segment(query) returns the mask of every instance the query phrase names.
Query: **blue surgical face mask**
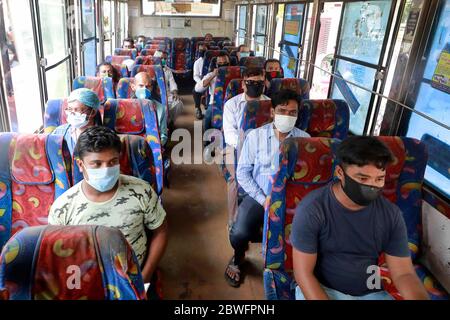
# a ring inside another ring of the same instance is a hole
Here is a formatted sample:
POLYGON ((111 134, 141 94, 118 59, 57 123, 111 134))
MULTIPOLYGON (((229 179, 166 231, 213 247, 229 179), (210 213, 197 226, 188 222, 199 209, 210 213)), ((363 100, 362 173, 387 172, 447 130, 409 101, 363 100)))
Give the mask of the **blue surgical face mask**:
POLYGON ((135 94, 138 99, 151 99, 151 91, 149 89, 145 88, 141 88, 137 89, 135 94))
POLYGON ((166 65, 166 59, 161 59, 161 63, 164 68, 166 65))
POLYGON ((240 58, 249 57, 250 56, 250 52, 240 52, 240 58))
POLYGON ((120 165, 115 165, 117 166, 103 168, 93 169, 87 168, 84 166, 88 176, 88 180, 85 180, 89 185, 95 189, 100 192, 106 192, 110 190, 114 187, 118 180, 120 175, 120 165))

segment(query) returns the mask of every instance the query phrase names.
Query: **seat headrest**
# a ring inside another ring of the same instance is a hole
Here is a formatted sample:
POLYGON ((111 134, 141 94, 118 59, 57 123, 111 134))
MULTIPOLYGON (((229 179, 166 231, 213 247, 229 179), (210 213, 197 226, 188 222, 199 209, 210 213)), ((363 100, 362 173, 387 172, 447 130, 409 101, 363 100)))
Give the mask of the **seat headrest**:
POLYGON ((121 134, 142 134, 145 129, 145 124, 141 106, 140 100, 136 99, 111 99, 106 102, 105 107, 105 125, 113 126, 116 133, 121 134), (113 123, 108 123, 113 120, 113 123))
POLYGON ((14 137, 11 142, 9 152, 10 152, 11 166, 11 178, 18 183, 28 185, 44 185, 52 183, 55 178, 55 176, 48 159, 47 141, 48 135, 21 134, 14 137))

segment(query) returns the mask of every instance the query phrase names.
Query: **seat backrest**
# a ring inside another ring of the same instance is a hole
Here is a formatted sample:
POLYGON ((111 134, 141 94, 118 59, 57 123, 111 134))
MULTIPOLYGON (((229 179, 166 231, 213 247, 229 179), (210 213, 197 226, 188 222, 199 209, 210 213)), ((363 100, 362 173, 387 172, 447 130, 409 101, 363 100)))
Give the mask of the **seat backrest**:
POLYGON ((153 65, 158 64, 156 65, 161 65, 161 58, 159 57, 154 57, 150 55, 146 56, 140 56, 135 59, 136 65, 153 65))
POLYGON ((334 99, 324 99, 320 100, 303 100, 300 106, 298 120, 296 124, 297 127, 307 132, 314 137, 326 137, 344 139, 347 137, 349 126, 349 109, 347 104, 344 100, 334 99))
POLYGON ((102 104, 108 99, 112 99, 115 98, 115 91, 114 93, 112 78, 108 77, 98 77, 80 76, 75 78, 73 82, 73 90, 81 88, 87 88, 93 90, 98 95, 99 99, 102 104))
POLYGON ((120 76, 120 78, 125 77, 129 77, 129 71, 127 65, 123 64, 112 64, 112 65, 116 70, 120 76))
MULTIPOLYGON (((67 105, 67 99, 49 99, 47 103, 45 110, 44 119, 44 133, 51 133, 59 126, 67 123, 66 118, 66 114, 64 111, 67 105)), ((95 119, 95 125, 101 125, 102 123, 103 106, 100 107, 100 112, 97 112, 95 119)))
POLYGON ((132 49, 116 48, 114 51, 114 55, 125 56, 127 56, 134 60, 137 56, 137 49, 132 49))
POLYGON ((309 84, 306 80, 298 78, 276 78, 271 80, 270 84, 271 94, 275 93, 283 89, 289 89, 295 91, 299 96, 301 100, 309 99, 310 88, 309 84))
POLYGON ((294 299, 294 295, 291 289, 292 277, 292 249, 290 241, 291 226, 297 205, 309 192, 325 185, 333 180, 334 164, 334 150, 340 142, 336 139, 324 138, 287 138, 280 147, 279 164, 279 169, 273 177, 273 186, 266 206, 263 233, 263 245, 262 243, 264 262, 264 284, 267 299, 294 299))
POLYGON ((220 41, 228 40, 232 40, 228 37, 223 36, 219 36, 217 37, 213 37, 213 41, 217 43, 220 41))
POLYGON ((248 68, 251 67, 264 68, 264 65, 266 60, 264 57, 258 56, 259 57, 254 56, 250 56, 248 57, 242 57, 239 62, 240 65, 248 68))
POLYGON ((191 46, 190 42, 188 38, 173 38, 172 43, 171 62, 170 67, 176 71, 181 71, 188 72, 191 67, 191 46))
POLYGON ((71 187, 70 169, 71 165, 70 155, 62 135, 0 133, 0 248, 15 233, 25 227, 47 224, 47 219, 50 207, 55 199, 71 187))
POLYGON ((143 136, 149 145, 153 155, 155 170, 157 187, 154 191, 161 195, 163 184, 163 167, 162 154, 156 107, 153 101, 145 99, 111 99, 105 104, 104 121, 104 125, 110 128, 119 134, 143 136))
MULTIPOLYGON (((149 145, 146 141, 144 137, 136 135, 118 134, 122 144, 122 147, 119 161, 121 174, 132 176, 136 177, 148 182, 152 186, 153 190, 158 190, 158 185, 156 179, 156 170, 153 153, 149 145)), ((72 169, 73 167, 73 185, 83 180, 83 176, 75 159, 79 156, 75 153, 72 169)))
POLYGON ((213 57, 217 57, 219 54, 228 52, 221 50, 209 50, 205 52, 203 67, 202 72, 202 76, 205 76, 208 72, 211 61, 213 57))
POLYGON ((168 113, 168 94, 166 88, 164 71, 161 65, 135 65, 131 73, 131 77, 135 77, 139 72, 147 72, 151 77, 154 82, 156 81, 157 89, 156 87, 156 92, 160 94, 161 102, 166 108, 166 112, 168 113))
POLYGON ((150 48, 150 45, 148 49, 146 45, 146 49, 143 49, 140 53, 141 58, 143 56, 153 56, 157 50, 158 49, 152 48, 150 48))
POLYGON ((5 246, 0 259, 0 289, 6 289, 10 295, 10 300, 142 300, 146 298, 143 280, 138 261, 131 247, 119 229, 93 225, 77 226, 48 226, 29 227, 16 234, 5 246), (78 284, 73 280, 75 274, 79 274, 78 284))
POLYGON ((244 67, 234 66, 230 66, 228 67, 220 67, 217 75, 215 81, 214 99, 212 104, 208 107, 212 107, 212 124, 213 128, 222 129, 222 120, 224 100, 225 95, 229 82, 234 79, 238 79, 242 78, 242 74, 245 69, 244 67))
POLYGON ((112 64, 116 64, 121 65, 125 60, 130 59, 130 56, 126 55, 113 55, 111 56, 107 56, 105 59, 105 61, 112 64))
POLYGON ((224 100, 224 104, 230 99, 235 96, 244 92, 242 85, 243 79, 232 79, 229 83, 226 89, 226 92, 224 100))
POLYGON ((225 46, 221 49, 224 50, 226 50, 230 55, 232 51, 235 51, 239 48, 232 46, 225 46))

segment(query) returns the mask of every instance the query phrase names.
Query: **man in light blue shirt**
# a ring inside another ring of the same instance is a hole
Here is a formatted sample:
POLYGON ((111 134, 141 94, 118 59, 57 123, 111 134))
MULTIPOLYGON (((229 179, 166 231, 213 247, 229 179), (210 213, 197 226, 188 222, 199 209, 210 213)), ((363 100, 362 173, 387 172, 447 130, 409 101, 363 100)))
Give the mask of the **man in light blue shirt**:
POLYGON ((260 232, 264 219, 264 205, 267 195, 271 192, 272 177, 278 169, 279 153, 280 144, 288 137, 310 137, 309 134, 295 127, 298 114, 298 95, 292 90, 282 90, 272 96, 272 107, 271 114, 273 121, 259 128, 250 131, 244 142, 237 166, 237 179, 239 184, 245 191, 246 195, 239 206, 236 219, 230 231, 230 242, 235 252, 225 272, 225 278, 230 285, 237 287, 241 283, 240 266, 244 260, 249 241, 260 241, 260 232))

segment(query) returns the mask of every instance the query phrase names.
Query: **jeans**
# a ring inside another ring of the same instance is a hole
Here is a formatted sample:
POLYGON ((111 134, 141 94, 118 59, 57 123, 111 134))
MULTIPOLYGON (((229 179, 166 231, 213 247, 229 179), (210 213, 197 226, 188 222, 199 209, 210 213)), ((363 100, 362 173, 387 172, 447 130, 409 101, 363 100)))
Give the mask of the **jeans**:
POLYGON ((261 228, 264 222, 264 207, 248 195, 246 195, 239 206, 236 219, 230 231, 230 242, 235 252, 235 263, 242 263, 245 256, 245 252, 248 248, 249 241, 256 242, 261 242, 261 228))
MULTIPOLYGON (((342 293, 342 292, 321 285, 321 286, 331 301, 332 300, 395 300, 385 291, 380 291, 361 296, 354 296, 342 293)), ((296 286, 295 293, 296 300, 306 300, 299 286, 296 286)))

